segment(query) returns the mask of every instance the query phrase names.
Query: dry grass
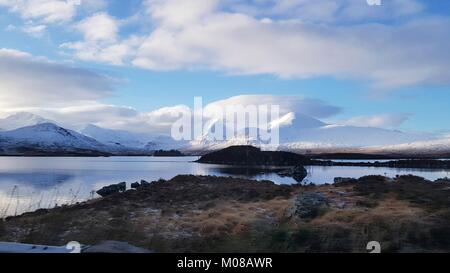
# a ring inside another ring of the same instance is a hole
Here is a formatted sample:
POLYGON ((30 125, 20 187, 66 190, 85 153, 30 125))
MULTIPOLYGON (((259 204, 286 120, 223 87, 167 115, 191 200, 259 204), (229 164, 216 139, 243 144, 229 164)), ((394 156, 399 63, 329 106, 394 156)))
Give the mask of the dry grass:
POLYGON ((430 251, 435 252, 450 250, 450 210, 441 206, 446 202, 439 185, 432 186, 416 180, 409 184, 403 179, 399 187, 378 179, 362 181, 368 185, 323 186, 315 187, 290 187, 231 178, 198 177, 186 176, 167 182, 159 182, 148 188, 90 201, 79 205, 38 212, 11 218, 0 224, 0 240, 59 245, 76 240, 88 245, 107 240, 124 241, 160 252, 365 252, 366 243, 373 240, 380 241, 384 252, 430 251), (309 221, 287 216, 297 193, 311 191, 324 193, 329 201, 329 209, 323 214, 309 221), (420 189, 430 191, 425 196, 438 196, 438 200, 432 200, 424 203, 415 202, 422 197, 420 189), (415 190, 409 191, 407 186, 413 186, 415 190))

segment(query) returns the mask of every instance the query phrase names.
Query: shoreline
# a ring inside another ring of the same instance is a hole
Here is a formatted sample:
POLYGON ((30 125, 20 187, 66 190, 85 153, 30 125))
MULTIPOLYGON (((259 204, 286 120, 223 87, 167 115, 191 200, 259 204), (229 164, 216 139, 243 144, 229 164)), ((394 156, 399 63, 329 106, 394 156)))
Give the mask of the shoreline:
POLYGON ((73 240, 86 244, 96 244, 106 240, 122 241, 156 252, 302 252, 365 252, 365 245, 368 241, 379 240, 385 252, 407 252, 411 250, 422 252, 441 252, 450 250, 447 238, 450 233, 450 206, 448 198, 450 184, 448 180, 433 182, 414 176, 404 176, 392 179, 379 176, 368 176, 358 179, 342 180, 333 185, 308 186, 294 185, 277 185, 270 181, 262 181, 225 177, 203 176, 177 176, 170 180, 156 181, 145 187, 91 200, 71 206, 64 206, 48 210, 42 210, 7 218, 0 223, 0 241, 8 241, 37 244, 61 245, 73 240))

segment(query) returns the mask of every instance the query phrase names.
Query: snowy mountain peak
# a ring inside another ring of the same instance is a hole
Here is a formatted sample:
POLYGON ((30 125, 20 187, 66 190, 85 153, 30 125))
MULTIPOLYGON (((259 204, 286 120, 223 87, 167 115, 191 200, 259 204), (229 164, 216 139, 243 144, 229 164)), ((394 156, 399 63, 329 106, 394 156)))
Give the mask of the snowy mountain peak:
POLYGON ((48 151, 61 150, 87 150, 100 151, 105 150, 105 146, 94 139, 56 125, 52 123, 42 123, 36 125, 24 127, 17 129, 0 133, 0 142, 2 142, 2 147, 8 150, 13 150, 19 148, 27 148, 40 149, 48 151))
POLYGON ((24 127, 31 126, 44 123, 52 123, 53 121, 44 118, 38 115, 32 114, 34 113, 24 112, 19 112, 2 119, 0 119, 0 130, 8 131, 24 127))

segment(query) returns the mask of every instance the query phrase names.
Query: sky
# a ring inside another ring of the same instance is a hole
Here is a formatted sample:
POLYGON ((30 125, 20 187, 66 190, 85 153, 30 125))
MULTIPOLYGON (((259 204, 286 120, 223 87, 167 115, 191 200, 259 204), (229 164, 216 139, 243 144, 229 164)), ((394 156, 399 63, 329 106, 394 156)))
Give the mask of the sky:
POLYGON ((236 96, 246 101, 251 94, 255 102, 262 100, 277 104, 287 100, 295 101, 288 110, 303 113, 333 124, 377 127, 416 132, 449 133, 450 99, 450 1, 432 0, 381 0, 381 5, 368 5, 367 0, 238 0, 232 1, 208 0, 0 0, 0 116, 19 111, 28 111, 76 125, 91 123, 111 128, 133 130, 153 130, 155 125, 171 123, 173 113, 193 104, 194 96, 201 96, 206 104, 236 96))

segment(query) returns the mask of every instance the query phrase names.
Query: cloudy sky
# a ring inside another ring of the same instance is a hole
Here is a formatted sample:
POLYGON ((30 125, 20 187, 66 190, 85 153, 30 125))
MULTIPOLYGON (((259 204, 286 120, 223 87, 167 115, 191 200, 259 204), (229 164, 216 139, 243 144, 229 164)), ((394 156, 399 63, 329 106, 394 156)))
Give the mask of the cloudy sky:
POLYGON ((443 132, 449 130, 450 102, 450 1, 432 0, 381 0, 382 6, 371 6, 364 0, 128 0, 0 0, 0 117, 16 111, 30 111, 52 119, 76 125, 91 123, 112 128, 138 130, 157 129, 171 123, 171 114, 192 106, 194 96, 202 96, 206 104, 234 97, 230 101, 262 101, 284 105, 285 109, 306 114, 330 123, 389 128, 413 131, 443 132), (243 94, 260 95, 235 97, 243 94))

